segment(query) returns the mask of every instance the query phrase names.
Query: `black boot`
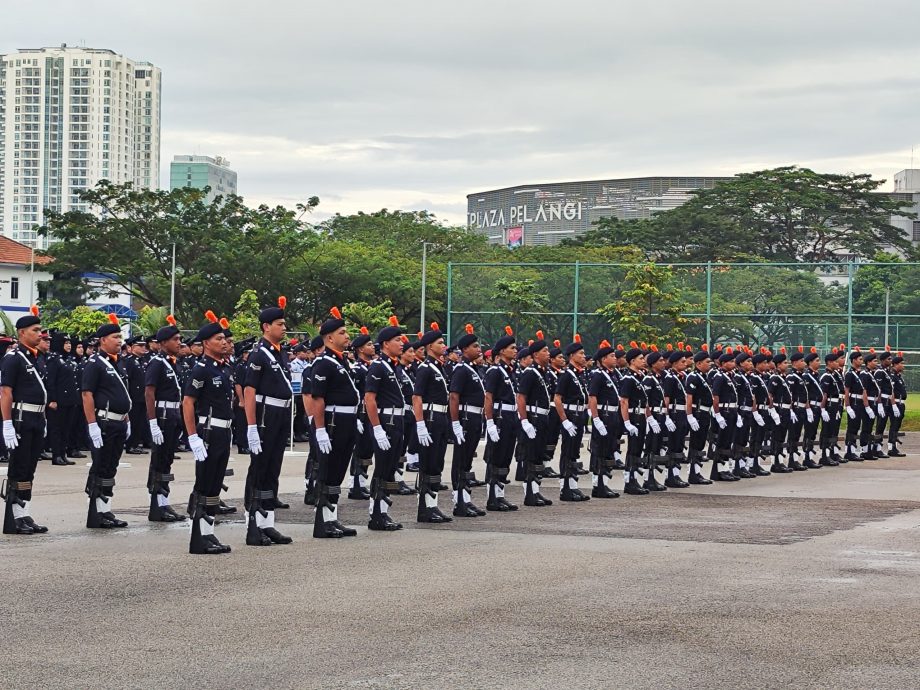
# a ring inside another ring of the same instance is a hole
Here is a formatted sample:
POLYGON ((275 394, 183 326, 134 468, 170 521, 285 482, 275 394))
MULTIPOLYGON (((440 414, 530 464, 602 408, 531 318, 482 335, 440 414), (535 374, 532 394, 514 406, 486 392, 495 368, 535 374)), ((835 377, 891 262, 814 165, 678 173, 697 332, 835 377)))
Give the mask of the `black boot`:
POLYGON ((680 466, 679 465, 668 468, 668 476, 663 484, 670 488, 686 488, 690 486, 690 484, 682 479, 680 475, 680 466))
POLYGON ((52 459, 52 465, 57 466, 66 466, 75 464, 73 461, 69 460, 62 456, 54 456, 52 459))
POLYGON ((313 538, 340 538, 344 536, 343 532, 335 526, 335 508, 321 485, 317 484, 317 504, 315 514, 313 538))
POLYGON ((388 514, 387 509, 392 505, 392 501, 388 497, 382 483, 378 478, 371 479, 371 491, 373 504, 371 513, 368 524, 369 529, 375 531, 397 531, 403 529, 403 525, 393 520, 388 514))
POLYGON ((605 499, 616 498, 620 496, 618 492, 613 490, 609 487, 608 482, 611 478, 608 468, 603 468, 600 474, 597 475, 597 485, 592 488, 592 497, 605 499))
POLYGON ((489 486, 489 493, 486 507, 488 511, 506 512, 518 510, 518 506, 509 502, 504 496, 505 478, 505 473, 508 470, 500 470, 496 468, 492 468, 490 475, 489 486))
POLYGON ((465 499, 465 483, 461 481, 455 485, 454 492, 456 499, 454 507, 452 512, 455 517, 479 517, 479 512, 473 509, 465 499))
POLYGON ((733 475, 741 479, 752 478, 756 478, 758 475, 749 471, 747 468, 742 465, 742 461, 739 457, 734 460, 734 467, 732 471, 733 475))
POLYGON ((251 546, 271 546, 272 540, 258 527, 257 514, 266 519, 268 515, 262 504, 262 495, 266 494, 270 495, 270 492, 263 492, 254 488, 251 493, 248 509, 247 522, 246 545, 251 546))
POLYGON ((190 502, 190 512, 192 519, 192 524, 189 548, 189 554, 218 554, 230 552, 231 548, 220 543, 213 535, 214 519, 205 513, 205 497, 193 492, 190 502))
POLYGON ((417 521, 421 523, 440 524, 451 522, 452 518, 443 514, 437 506, 437 492, 435 488, 440 485, 440 476, 426 475, 420 472, 419 477, 419 493, 417 517, 417 521))
POLYGON ((33 534, 34 530, 32 528, 24 518, 18 518, 14 517, 13 508, 14 504, 25 509, 26 502, 19 498, 17 490, 12 488, 8 480, 4 480, 4 491, 0 492, 5 501, 5 507, 3 529, 3 534, 33 534))
POLYGON ((649 474, 643 484, 643 488, 647 489, 652 492, 666 491, 667 487, 657 481, 655 474, 656 469, 654 463, 651 463, 648 469, 649 474))
POLYGON ((712 480, 705 478, 702 472, 702 464, 692 460, 688 479, 688 483, 692 485, 708 485, 713 483, 712 480))
POLYGON ((525 494, 524 505, 532 507, 543 507, 552 505, 552 501, 543 496, 540 491, 540 480, 544 468, 542 464, 537 465, 529 464, 527 473, 525 477, 525 494))
POLYGON ((624 488, 624 493, 631 495, 646 495, 650 493, 649 490, 641 486, 637 478, 637 471, 633 470, 628 471, 628 479, 625 483, 624 488))

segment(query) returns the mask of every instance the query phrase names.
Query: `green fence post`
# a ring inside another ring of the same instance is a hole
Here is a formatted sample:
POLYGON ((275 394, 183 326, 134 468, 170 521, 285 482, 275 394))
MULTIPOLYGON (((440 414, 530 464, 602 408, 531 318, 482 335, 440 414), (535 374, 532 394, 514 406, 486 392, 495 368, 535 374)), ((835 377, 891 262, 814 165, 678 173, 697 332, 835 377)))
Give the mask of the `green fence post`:
POLYGON ((575 266, 574 291, 573 306, 573 339, 578 330, 579 295, 580 277, 580 268, 579 263, 576 259, 575 266))
POLYGON ((706 289, 706 339, 707 347, 711 347, 711 321, 712 299, 712 262, 707 260, 706 289))
POLYGON ((847 327, 847 348, 851 351, 854 345, 853 340, 853 295, 854 265, 851 259, 848 263, 847 271, 848 273, 848 304, 847 327))
MULTIPOLYGON (((452 263, 448 261, 447 272, 447 313, 446 317, 447 321, 447 327, 448 341, 452 343, 453 339, 451 335, 452 309, 452 263)), ((422 324, 422 330, 424 330, 424 324, 422 324)))
POLYGON ((895 351, 899 351, 900 350, 899 341, 899 336, 900 324, 896 322, 895 327, 895 351))

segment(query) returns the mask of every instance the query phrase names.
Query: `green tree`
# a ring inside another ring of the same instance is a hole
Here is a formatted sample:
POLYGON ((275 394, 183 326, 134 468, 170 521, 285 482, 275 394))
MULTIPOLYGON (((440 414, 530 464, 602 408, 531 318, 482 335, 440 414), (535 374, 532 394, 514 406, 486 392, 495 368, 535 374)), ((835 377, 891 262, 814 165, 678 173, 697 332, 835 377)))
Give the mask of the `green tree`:
POLYGON ((68 334, 82 338, 90 337, 100 326, 108 322, 108 316, 104 313, 84 305, 80 305, 71 309, 61 308, 53 303, 49 304, 46 302, 42 307, 47 307, 42 314, 42 324, 49 329, 61 331, 68 334))
POLYGON ((4 335, 11 336, 15 335, 15 326, 13 322, 7 314, 2 310, 0 310, 0 326, 2 326, 2 331, 4 335))
POLYGON ((381 303, 373 305, 363 302, 346 303, 342 308, 342 313, 347 322, 357 329, 365 325, 372 334, 388 325, 389 317, 394 314, 393 307, 389 300, 385 300, 381 303))
POLYGON ((138 314, 138 318, 132 325, 132 334, 138 333, 147 336, 154 335, 159 328, 167 325, 166 318, 169 310, 165 307, 156 307, 144 306, 138 314))
POLYGON ((514 280, 506 278, 500 278, 494 283, 491 299, 510 318, 512 327, 522 333, 531 333, 543 325, 543 312, 547 309, 548 295, 538 292, 536 282, 528 279, 520 280, 514 280))
POLYGON ((233 309, 233 316, 229 319, 231 331, 237 341, 252 337, 261 336, 261 327, 259 321, 260 304, 258 296, 254 290, 248 289, 242 292, 233 309))

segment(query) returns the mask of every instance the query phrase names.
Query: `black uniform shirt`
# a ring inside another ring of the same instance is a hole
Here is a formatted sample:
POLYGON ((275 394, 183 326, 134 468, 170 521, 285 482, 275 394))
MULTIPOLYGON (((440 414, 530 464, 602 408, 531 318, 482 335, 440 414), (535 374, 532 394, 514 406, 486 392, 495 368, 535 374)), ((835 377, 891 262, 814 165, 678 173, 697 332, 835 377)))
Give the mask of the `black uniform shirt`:
POLYGON ((845 389, 849 389, 851 396, 861 397, 864 389, 860 374, 851 369, 845 374, 844 383, 845 389))
POLYGON ((205 355, 191 370, 185 391, 186 395, 196 400, 196 415, 201 416, 207 416, 224 420, 232 419, 232 404, 233 390, 229 366, 205 355))
POLYGON ((878 367, 873 373, 875 379, 881 394, 889 396, 893 393, 893 383, 889 371, 882 367, 878 367))
POLYGON ((396 372, 398 365, 395 361, 387 362, 382 358, 371 363, 367 370, 364 379, 365 392, 377 394, 376 402, 378 410, 386 408, 396 408, 403 411, 404 401, 402 390, 396 372))
POLYGON ((891 374, 893 389, 893 395, 902 403, 904 402, 907 396, 906 386, 904 382, 902 374, 892 370, 891 374))
POLYGON ((80 404, 80 382, 78 378, 78 364, 72 356, 58 355, 53 358, 49 358, 47 362, 47 382, 49 402, 56 402, 60 405, 71 406, 80 404))
POLYGON ((515 404, 515 392, 513 377, 514 372, 512 368, 503 363, 499 363, 489 368, 485 377, 485 390, 491 394, 495 403, 515 404))
POLYGON ((598 407, 607 406, 617 407, 619 403, 619 391, 611 373, 601 368, 598 368, 592 372, 589 382, 588 391, 589 397, 595 397, 598 407))
POLYGON ((414 387, 414 383, 413 380, 407 372, 405 367, 399 366, 396 372, 398 380, 399 380, 404 400, 404 404, 407 406, 411 406, 414 387))
POLYGON ((713 396, 718 396, 720 401, 720 408, 727 404, 738 402, 738 395, 730 374, 724 371, 719 370, 711 377, 710 381, 713 396))
POLYGON ((357 406, 359 402, 359 394, 350 373, 349 365, 342 355, 332 352, 328 347, 324 354, 315 360, 311 372, 311 394, 314 399, 323 399, 326 406, 336 405, 341 406, 357 406))
POLYGON ((686 390, 693 398, 694 406, 712 406, 712 391, 703 374, 699 372, 695 371, 688 375, 686 383, 686 390))
POLYGON ((450 379, 450 393, 458 393, 460 405, 471 405, 477 407, 483 407, 485 391, 483 382, 479 374, 471 364, 464 359, 454 369, 453 374, 450 379))
POLYGON ((879 386, 872 372, 866 370, 862 370, 859 375, 861 381, 871 402, 879 396, 879 386))
POLYGON ((739 369, 734 372, 733 381, 737 395, 739 405, 744 406, 752 406, 754 401, 754 394, 751 385, 750 379, 739 369))
POLYGON ((764 407, 769 405, 769 391, 766 383, 760 373, 753 371, 748 375, 749 385, 755 401, 758 407, 764 407))
POLYGON ((561 396, 563 403, 567 405, 585 405, 587 402, 588 392, 585 380, 585 373, 577 371, 574 367, 567 367, 560 375, 557 383, 556 394, 561 396))
POLYGON ((655 408, 659 408, 663 407, 664 401, 664 391, 661 380, 657 375, 649 372, 642 380, 642 384, 646 391, 649 406, 655 408))
POLYGON ((288 400, 293 397, 288 364, 283 353, 263 337, 259 342, 257 348, 250 354, 246 374, 245 382, 238 381, 242 386, 254 388, 259 395, 263 395, 284 400, 288 400))
POLYGON ((816 375, 808 369, 803 375, 806 389, 806 395, 809 402, 813 404, 820 404, 822 397, 822 387, 816 375))
POLYGON ((534 364, 521 372, 518 391, 521 394, 525 396, 527 406, 533 406, 548 410, 550 406, 550 395, 545 380, 545 373, 538 365, 534 364))
POLYGON ((807 399, 807 392, 804 379, 802 377, 798 372, 793 371, 788 374, 786 378, 786 382, 789 387, 793 402, 798 403, 805 403, 807 399))
POLYGON ((678 374, 672 370, 668 370, 662 383, 663 390, 670 403, 672 410, 685 411, 686 405, 686 393, 683 382, 678 374))
POLYGON ((419 366, 415 381, 413 394, 421 397, 424 403, 429 404, 448 405, 448 390, 446 377, 440 364, 431 357, 426 357, 425 361, 419 366))
POLYGON ((97 410, 105 410, 118 414, 127 414, 131 408, 131 402, 127 388, 128 382, 122 359, 118 357, 112 357, 104 353, 97 353, 91 358, 85 367, 82 384, 82 390, 93 393, 94 405, 97 410))
POLYGON ((3 357, 0 372, 0 385, 12 388, 13 392, 13 403, 18 402, 39 405, 45 405, 49 401, 44 383, 44 362, 42 357, 25 346, 20 346, 16 352, 9 353, 3 357))
POLYGON ((828 405, 840 405, 843 391, 837 373, 826 370, 821 374, 820 381, 821 391, 828 397, 828 405))
POLYGON ((155 386, 155 401, 181 402, 181 387, 175 361, 159 354, 152 357, 145 373, 145 386, 155 386))
POLYGON ((632 371, 624 375, 618 387, 621 399, 627 400, 630 414, 644 414, 644 409, 648 404, 648 398, 647 393, 643 385, 632 371), (643 408, 637 412, 633 412, 638 408, 643 408))
POLYGON ((792 396, 791 391, 784 377, 777 373, 775 373, 770 376, 768 383, 768 389, 775 405, 783 404, 788 406, 792 401, 792 396))

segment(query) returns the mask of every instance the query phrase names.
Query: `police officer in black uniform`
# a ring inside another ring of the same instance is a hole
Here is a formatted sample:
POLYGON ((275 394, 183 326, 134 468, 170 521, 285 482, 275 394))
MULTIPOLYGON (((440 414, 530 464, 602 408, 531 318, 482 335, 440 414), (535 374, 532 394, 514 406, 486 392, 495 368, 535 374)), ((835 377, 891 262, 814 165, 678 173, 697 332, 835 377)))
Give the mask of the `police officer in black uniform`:
POLYGON ((9 454, 9 464, 4 493, 5 507, 3 533, 27 535, 48 532, 47 527, 35 523, 30 512, 33 481, 38 460, 43 447, 45 428, 45 411, 48 400, 47 390, 42 375, 44 364, 40 357, 38 348, 42 331, 37 307, 33 307, 30 314, 19 319, 16 323, 19 346, 16 351, 5 355, 0 366, 0 409, 3 421, 3 439, 9 454))
POLYGON ((892 457, 905 457, 904 453, 898 448, 899 438, 899 432, 905 411, 905 403, 907 395, 906 385, 903 378, 904 362, 901 352, 891 358, 891 367, 890 374, 892 381, 892 415, 888 438, 888 455, 892 457))
POLYGON ((838 454, 836 445, 844 407, 844 390, 837 374, 840 363, 837 350, 835 347, 831 352, 825 355, 825 370, 819 378, 822 395, 820 406, 821 426, 819 440, 822 466, 836 466, 849 461, 838 454))
POLYGON ((859 376, 866 394, 865 417, 861 426, 860 437, 860 446, 863 450, 862 456, 867 460, 877 460, 880 456, 876 448, 877 438, 874 433, 876 419, 884 414, 884 407, 881 403, 880 396, 880 389, 874 373, 878 366, 878 358, 873 348, 864 357, 865 369, 859 372, 859 376))
MULTIPOLYGON (((182 416, 190 448, 195 460, 195 484, 189 499, 188 511, 192 521, 189 552, 193 554, 216 554, 230 552, 231 547, 220 542, 214 534, 214 516, 219 512, 220 492, 229 457, 232 440, 232 407, 233 387, 230 368, 224 360, 226 349, 226 335, 220 323, 212 321, 200 329, 197 336, 204 348, 204 354, 191 370, 182 405, 182 416)), ((266 545, 272 543, 272 537, 281 538, 269 525, 260 535, 266 545)), ((171 331, 160 329, 164 337, 171 331)))
POLYGON ((686 412, 690 435, 688 446, 688 459, 690 463, 689 483, 697 485, 712 484, 711 480, 702 475, 703 464, 705 460, 705 448, 711 422, 712 402, 712 391, 705 376, 711 367, 711 357, 707 349, 703 349, 693 355, 695 369, 687 377, 685 385, 686 391, 686 412))
POLYGON ((51 351, 46 360, 47 384, 49 403, 46 411, 48 423, 47 433, 52 453, 52 464, 60 466, 76 464, 67 458, 67 454, 73 447, 69 441, 74 422, 74 417, 78 414, 80 406, 80 393, 76 362, 72 355, 72 341, 66 334, 57 332, 51 335, 51 351))
POLYGON ((819 461, 815 461, 815 443, 817 438, 818 428, 821 421, 821 403, 823 395, 817 374, 820 364, 820 358, 815 347, 804 356, 805 368, 801 375, 805 383, 807 405, 803 430, 802 444, 804 455, 803 465, 809 469, 818 469, 822 467, 819 461))
POLYGON ((719 368, 713 375, 710 382, 713 396, 713 417, 717 431, 715 447, 716 456, 711 469, 710 478, 714 481, 734 481, 755 476, 745 471, 738 476, 732 473, 735 450, 735 438, 738 428, 738 397, 734 382, 735 359, 730 347, 720 355, 718 360, 719 368))
POLYGON ((482 434, 484 421, 483 410, 485 398, 484 383, 474 363, 481 357, 481 347, 472 325, 468 323, 465 327, 466 332, 456 343, 461 355, 450 379, 449 402, 452 431, 455 439, 451 472, 454 503, 453 515, 459 517, 477 517, 485 515, 485 511, 473 504, 471 496, 472 464, 482 434))
POLYGON ((797 418, 793 406, 792 393, 786 381, 786 374, 788 367, 788 360, 783 347, 780 352, 774 355, 772 359, 775 367, 767 382, 768 389, 772 403, 772 408, 775 414, 770 452, 773 457, 771 472, 776 473, 787 473, 804 467, 797 463, 794 456, 790 453, 787 466, 782 463, 783 452, 787 447, 787 440, 790 427, 797 418))
POLYGON ((668 354, 669 368, 666 372, 662 383, 667 413, 665 423, 668 430, 668 475, 664 484, 669 488, 685 488, 690 485, 682 479, 680 474, 681 464, 686 461, 685 444, 689 429, 686 406, 685 370, 690 356, 681 346, 668 354))
POLYGON ((769 392, 765 378, 769 364, 770 356, 762 347, 762 349, 751 357, 752 369, 746 373, 753 400, 753 409, 751 415, 753 423, 751 428, 749 441, 750 451, 748 466, 748 470, 758 476, 768 476, 772 473, 761 466, 760 459, 764 452, 764 446, 768 441, 767 434, 771 408, 769 392))
POLYGON ((650 491, 666 491, 666 486, 658 482, 655 473, 659 466, 667 462, 666 451, 667 430, 665 424, 664 390, 662 384, 663 371, 668 362, 654 344, 650 350, 645 352, 647 370, 641 380, 642 384, 646 391, 650 413, 648 420, 648 431, 646 435, 644 454, 649 474, 642 486, 650 491))
POLYGON ((549 366, 550 354, 548 345, 544 339, 542 332, 538 330, 537 339, 528 346, 533 361, 531 365, 522 371, 519 378, 516 398, 521 430, 517 443, 523 448, 523 458, 525 465, 525 505, 536 507, 552 505, 552 501, 544 497, 540 491, 540 483, 543 475, 546 444, 547 421, 551 411, 551 398, 546 382, 546 371, 549 366))
POLYGON ((618 386, 620 397, 620 413, 627 436, 626 470, 624 492, 631 495, 645 495, 649 493, 649 489, 644 488, 640 482, 643 460, 642 455, 645 443, 645 438, 649 425, 649 409, 647 393, 641 381, 646 362, 642 350, 634 346, 625 352, 625 360, 628 367, 618 386))
POLYGON ((92 447, 92 461, 85 490, 89 498, 87 527, 108 529, 126 527, 127 523, 113 515, 112 508, 116 473, 130 430, 129 416, 131 401, 128 389, 128 375, 120 355, 122 339, 121 329, 114 314, 108 314, 110 323, 100 326, 94 335, 99 341, 99 350, 85 366, 82 384, 83 410, 92 447))
POLYGON ((615 350, 607 340, 602 340, 594 358, 596 366, 590 377, 588 387, 588 408, 592 423, 590 467, 593 477, 592 498, 619 498, 619 493, 608 486, 614 469, 614 443, 619 444, 622 422, 619 410, 619 392, 611 374, 616 360, 615 350))
POLYGON ((130 420, 131 432, 126 442, 126 454, 144 454, 143 446, 148 426, 145 411, 145 369, 144 358, 146 351, 146 346, 143 337, 135 337, 127 339, 128 353, 123 358, 124 368, 128 377, 128 388, 131 401, 131 407, 130 420))
POLYGON ((311 393, 307 414, 312 417, 311 441, 316 447, 316 513, 313 536, 317 538, 337 538, 357 535, 356 529, 345 527, 337 518, 337 507, 341 484, 346 474, 357 437, 357 415, 359 403, 359 394, 350 373, 350 366, 345 356, 350 340, 340 311, 334 306, 330 311, 331 316, 319 328, 324 341, 324 353, 314 361, 311 373, 311 393))
POLYGON ((785 378, 791 394, 792 405, 790 423, 787 436, 787 445, 789 456, 789 464, 795 469, 799 468, 808 469, 804 464, 800 463, 797 457, 800 446, 800 440, 809 409, 807 391, 803 374, 806 367, 804 360, 805 356, 800 345, 799 351, 793 352, 790 358, 791 369, 787 374, 785 378))
POLYGON ((350 466, 350 482, 348 498, 355 500, 366 500, 372 497, 368 487, 369 482, 368 473, 374 455, 375 445, 366 413, 364 398, 367 371, 375 356, 375 349, 367 326, 361 326, 359 335, 351 342, 355 359, 350 371, 360 396, 358 420, 358 435, 350 466))
POLYGON ((290 432, 293 394, 287 360, 280 347, 286 333, 285 314, 286 298, 281 296, 277 307, 264 308, 259 315, 262 336, 249 359, 244 388, 244 405, 247 421, 247 443, 251 452, 251 460, 246 482, 247 509, 248 513, 247 545, 265 545, 264 535, 268 535, 272 543, 289 544, 292 540, 273 529, 275 525, 275 509, 290 507, 279 500, 278 493, 281 467, 290 432))
POLYGON ((405 410, 404 400, 397 373, 400 366, 399 359, 403 348, 402 331, 395 316, 390 318, 390 324, 379 332, 376 339, 381 356, 370 364, 364 378, 364 397, 366 413, 374 443, 374 470, 370 485, 369 529, 379 531, 396 531, 404 527, 390 517, 388 510, 392 503, 389 493, 398 491, 399 487, 394 478, 397 462, 401 452, 405 410))
POLYGON ((148 490, 151 496, 147 520, 157 522, 174 522, 185 518, 174 511, 169 502, 169 484, 174 478, 171 471, 182 422, 181 413, 182 391, 176 364, 182 337, 174 319, 170 314, 167 318, 168 325, 160 328, 154 336, 159 345, 158 352, 151 356, 145 372, 145 404, 148 426, 153 445, 148 476, 148 490))
MULTIPOLYGON (((557 414, 550 414, 547 419, 546 448, 545 452, 543 478, 559 478, 560 474, 553 469, 552 464, 559 440, 561 429, 561 420, 557 414)), ((554 397, 559 376, 564 370, 566 362, 561 347, 561 343, 558 339, 553 341, 553 345, 550 349, 550 364, 546 372, 546 379, 551 401, 554 397)))
POLYGON ((419 342, 427 350, 426 360, 419 366, 416 376, 412 402, 419 448, 419 473, 418 477, 419 499, 417 518, 419 522, 440 524, 453 521, 451 517, 440 511, 437 502, 450 428, 448 421, 448 411, 449 393, 446 375, 439 361, 446 349, 444 337, 436 323, 432 323, 429 331, 425 332, 419 342))
POLYGON ((750 478, 759 476, 753 469, 754 460, 751 455, 751 436, 753 429, 756 425, 753 415, 756 405, 749 375, 753 370, 753 364, 750 352, 743 350, 735 355, 735 369, 732 373, 733 381, 738 398, 738 417, 742 422, 738 426, 734 441, 734 467, 732 473, 741 478, 750 478))
POLYGON ((489 488, 486 510, 504 512, 517 510, 518 506, 509 502, 505 497, 504 491, 520 425, 517 410, 513 363, 517 352, 517 345, 510 327, 505 327, 506 334, 498 339, 491 350, 498 362, 488 369, 485 376, 484 412, 486 423, 487 444, 485 455, 487 465, 486 478, 489 488))
MULTIPOLYGON (((311 408, 312 369, 317 359, 322 355, 325 348, 322 336, 317 335, 310 341, 309 346, 312 357, 303 371, 301 383, 301 395, 303 402, 306 430, 305 434, 309 443, 310 425, 312 421, 311 408)), ((305 469, 305 487, 304 504, 309 505, 315 505, 316 501, 315 491, 316 481, 316 445, 310 441, 305 469)))
POLYGON ((879 391, 879 399, 877 409, 878 415, 875 430, 875 451, 879 458, 889 458, 885 445, 883 446, 886 428, 889 422, 893 420, 892 404, 893 396, 893 383, 890 372, 892 353, 887 349, 878 355, 878 366, 873 372, 879 391))
POLYGON ((579 334, 575 334, 574 341, 565 348, 564 353, 569 364, 559 378, 554 398, 555 411, 560 420, 561 429, 560 474, 560 501, 577 502, 590 500, 590 496, 583 493, 578 486, 578 478, 581 469, 579 459, 587 418, 588 392, 585 367, 586 363, 585 351, 579 334))
POLYGON ((416 341, 410 342, 406 335, 402 336, 403 344, 403 351, 400 357, 400 366, 396 371, 404 399, 404 425, 401 448, 393 478, 398 486, 396 493, 400 495, 416 495, 416 490, 404 481, 408 449, 410 441, 414 441, 415 426, 412 411, 412 397, 414 388, 415 352, 416 341), (410 369, 413 373, 410 376, 410 369))

